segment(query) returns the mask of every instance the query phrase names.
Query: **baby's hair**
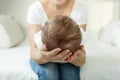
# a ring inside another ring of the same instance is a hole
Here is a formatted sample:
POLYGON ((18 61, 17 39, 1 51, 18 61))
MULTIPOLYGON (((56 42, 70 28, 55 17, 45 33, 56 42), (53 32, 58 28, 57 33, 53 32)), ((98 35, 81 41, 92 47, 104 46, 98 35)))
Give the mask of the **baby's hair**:
POLYGON ((52 50, 56 48, 61 48, 63 50, 68 49, 72 51, 70 52, 73 52, 77 50, 79 48, 82 38, 81 32, 78 25, 77 24, 77 23, 70 18, 66 16, 58 15, 60 16, 57 16, 51 19, 46 22, 42 29, 42 43, 46 45, 48 51, 52 50))

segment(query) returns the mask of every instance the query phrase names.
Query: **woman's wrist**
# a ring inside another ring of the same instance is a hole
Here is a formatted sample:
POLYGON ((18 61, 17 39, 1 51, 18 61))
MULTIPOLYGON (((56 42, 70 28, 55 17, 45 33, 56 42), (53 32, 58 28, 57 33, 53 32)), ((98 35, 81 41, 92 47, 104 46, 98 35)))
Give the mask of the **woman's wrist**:
POLYGON ((41 59, 32 59, 38 64, 43 64, 51 62, 49 60, 44 58, 39 58, 41 59))
POLYGON ((45 57, 44 55, 45 53, 41 51, 37 48, 32 48, 30 54, 31 54, 31 58, 37 63, 40 64, 44 64, 50 62, 50 60, 46 58, 45 57))

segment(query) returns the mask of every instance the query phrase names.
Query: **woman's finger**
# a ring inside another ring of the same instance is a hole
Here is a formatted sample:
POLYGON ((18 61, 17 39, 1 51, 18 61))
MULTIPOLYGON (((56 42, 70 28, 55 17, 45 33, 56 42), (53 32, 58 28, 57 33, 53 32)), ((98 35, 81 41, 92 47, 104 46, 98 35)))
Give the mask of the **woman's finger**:
POLYGON ((54 49, 51 51, 49 53, 50 56, 54 56, 58 54, 61 50, 60 48, 55 48, 57 49, 54 49))
POLYGON ((83 49, 84 47, 85 46, 81 45, 80 44, 79 49, 83 49))
POLYGON ((69 62, 73 61, 77 58, 79 54, 79 50, 77 50, 77 51, 73 53, 73 55, 69 58, 68 59, 69 62))
POLYGON ((85 54, 85 50, 83 45, 79 45, 81 46, 79 47, 80 51, 84 52, 85 54))
POLYGON ((61 59, 66 55, 69 55, 70 54, 70 50, 65 50, 63 51, 57 55, 56 54, 55 58, 60 60, 61 59))
POLYGON ((62 59, 62 60, 66 61, 72 54, 72 52, 68 53, 70 54, 65 55, 62 59))
POLYGON ((67 61, 77 66, 79 66, 80 62, 80 60, 78 56, 77 55, 73 55, 75 56, 72 56, 71 60, 67 61))

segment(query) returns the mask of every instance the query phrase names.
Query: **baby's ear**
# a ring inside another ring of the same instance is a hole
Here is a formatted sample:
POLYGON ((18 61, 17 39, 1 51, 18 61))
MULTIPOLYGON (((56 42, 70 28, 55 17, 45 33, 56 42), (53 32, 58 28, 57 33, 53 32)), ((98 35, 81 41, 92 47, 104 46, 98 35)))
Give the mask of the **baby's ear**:
POLYGON ((45 44, 43 44, 41 48, 41 50, 46 51, 47 51, 47 48, 45 44))

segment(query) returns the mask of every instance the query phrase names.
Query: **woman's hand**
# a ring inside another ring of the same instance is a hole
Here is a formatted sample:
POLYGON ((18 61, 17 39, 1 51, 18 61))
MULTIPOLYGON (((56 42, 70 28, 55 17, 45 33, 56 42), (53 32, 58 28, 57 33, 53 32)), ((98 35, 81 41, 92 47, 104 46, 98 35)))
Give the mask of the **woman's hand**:
POLYGON ((83 65, 84 63, 85 65, 86 59, 86 54, 83 46, 80 46, 80 49, 73 53, 73 55, 68 58, 68 59, 66 60, 74 65, 79 67, 83 65))
POLYGON ((42 64, 55 61, 63 61, 67 59, 67 58, 71 56, 72 52, 71 54, 70 50, 65 50, 61 52, 61 49, 59 48, 57 48, 51 51, 47 51, 47 49, 45 45, 44 45, 40 51, 40 55, 38 56, 40 61, 38 61, 40 65, 41 64, 42 64))

